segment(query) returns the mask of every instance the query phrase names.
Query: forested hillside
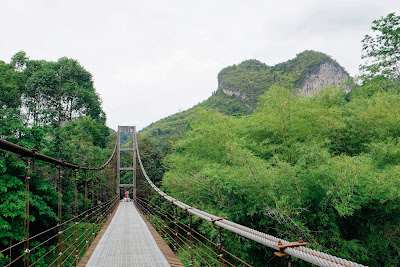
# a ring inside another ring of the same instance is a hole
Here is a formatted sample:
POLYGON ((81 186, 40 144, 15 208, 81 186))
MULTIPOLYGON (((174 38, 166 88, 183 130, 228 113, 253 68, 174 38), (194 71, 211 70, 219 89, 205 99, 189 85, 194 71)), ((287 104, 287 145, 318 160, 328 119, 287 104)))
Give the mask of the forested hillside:
MULTIPOLYGON (((146 136, 158 147, 163 147, 165 175, 162 182, 164 190, 175 197, 218 216, 226 216, 233 221, 288 240, 296 240, 300 237, 310 242, 311 247, 335 255, 370 266, 400 266, 400 210, 398 204, 400 200, 399 186, 400 182, 400 93, 399 62, 393 59, 399 56, 399 17, 391 13, 385 18, 375 21, 372 29, 378 33, 374 36, 365 36, 362 55, 366 60, 360 68, 362 72, 357 84, 331 85, 306 96, 299 93, 304 78, 315 72, 315 66, 329 60, 322 54, 309 51, 299 54, 296 59, 271 67, 253 59, 223 70, 219 75, 220 88, 211 98, 193 108, 155 123, 141 132, 142 136, 146 136), (229 105, 221 108, 218 104, 228 100, 229 105), (231 113, 229 107, 235 106, 239 108, 231 113)), ((270 251, 236 236, 226 235, 224 244, 228 250, 234 251, 249 263, 262 267, 269 258, 271 266, 282 264, 270 251)), ((201 230, 211 236, 215 236, 215 231, 199 225, 201 230)), ((334 69, 340 68, 336 62, 331 61, 334 69)))
MULTIPOLYGON (((310 74, 318 72, 320 66, 327 62, 331 65, 338 68, 343 75, 349 75, 339 64, 324 53, 313 51, 304 51, 291 60, 270 67, 257 60, 247 60, 237 65, 230 66, 222 69, 218 75, 218 89, 206 100, 185 111, 170 116, 153 123, 139 132, 139 136, 151 142, 152 146, 159 151, 161 157, 163 157, 172 151, 172 144, 184 136, 187 130, 191 128, 191 122, 196 120, 199 114, 203 110, 214 110, 226 115, 238 117, 245 116, 253 113, 258 102, 259 97, 271 87, 284 81, 290 84, 292 93, 297 94, 301 94, 299 91, 305 80, 309 79, 310 74)), ((340 86, 344 90, 351 85, 352 81, 348 80, 340 86)), ((161 180, 161 176, 156 178, 161 180)))
MULTIPOLYGON (((241 118, 226 116, 210 111, 202 111, 182 140, 174 146, 174 152, 165 159, 168 169, 163 180, 164 188, 174 196, 218 216, 226 216, 231 220, 288 240, 296 240, 301 237, 311 243, 312 247, 342 257, 373 266, 378 266, 384 263, 394 266, 400 264, 399 202, 400 194, 398 186, 400 182, 400 124, 398 119, 400 115, 400 84, 393 84, 387 88, 389 92, 379 92, 379 83, 373 85, 377 91, 371 96, 365 96, 363 87, 358 88, 358 93, 347 103, 341 90, 334 87, 328 87, 313 97, 294 97, 285 87, 274 86, 263 96, 258 109, 251 115, 241 118)), ((266 256, 255 246, 244 246, 233 239, 225 246, 233 251, 240 250, 245 260, 258 266, 266 256)))

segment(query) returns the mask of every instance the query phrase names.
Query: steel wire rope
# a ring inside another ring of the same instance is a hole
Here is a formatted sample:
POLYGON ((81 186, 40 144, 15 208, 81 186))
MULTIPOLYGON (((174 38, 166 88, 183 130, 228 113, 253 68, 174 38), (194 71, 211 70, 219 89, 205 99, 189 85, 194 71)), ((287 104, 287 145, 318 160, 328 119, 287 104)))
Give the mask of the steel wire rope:
MULTIPOLYGON (((269 235, 247 227, 221 218, 190 206, 168 195, 157 187, 154 184, 148 176, 143 166, 140 156, 136 134, 134 136, 139 165, 145 178, 151 187, 163 197, 177 206, 203 219, 211 222, 214 220, 219 219, 214 224, 252 240, 276 250, 280 250, 276 245, 279 241, 283 243, 288 243, 288 241, 269 235)), ((363 265, 331 255, 304 247, 289 247, 282 250, 285 254, 291 255, 319 266, 344 266, 348 267, 353 266, 357 266, 362 267, 363 265)))
MULTIPOLYGON (((115 155, 117 147, 117 143, 115 143, 114 149, 112 154, 104 164, 97 168, 84 167, 56 159, 39 153, 34 149, 30 150, 18 145, 12 143, 0 138, 0 149, 2 149, 26 157, 28 157, 50 163, 57 166, 63 166, 77 170, 81 169, 84 170, 95 170, 104 169, 111 161, 115 155)), ((15 247, 26 242, 24 238, 23 240, 4 249, 0 251, 2 253, 15 247)), ((32 237, 29 237, 29 241, 47 232, 52 230, 56 227, 58 227, 61 225, 56 225, 58 226, 53 227, 42 232, 32 237)), ((7 265, 6 266, 10 265, 21 258, 29 253, 25 250, 23 254, 22 254, 7 265)), ((71 219, 72 220, 76 219, 76 216, 71 219)))
MULTIPOLYGON (((214 242, 210 240, 206 237, 198 232, 194 229, 190 229, 191 231, 195 233, 209 242, 213 245, 217 247, 218 245, 214 243, 214 242)), ((239 258, 225 249, 223 247, 222 250, 239 261, 240 261, 244 264, 248 266, 252 266, 250 265, 239 258)), ((195 239, 199 242, 204 246, 217 255, 219 255, 216 253, 212 250, 206 245, 203 243, 197 238, 193 235, 192 235, 194 239, 195 239)), ((177 222, 187 228, 188 228, 188 226, 180 221, 177 222)), ((187 231, 186 230, 182 228, 182 227, 178 225, 179 228, 185 231, 187 231)), ((154 205, 154 204, 150 202, 147 203, 150 203, 154 205)), ((160 208, 158 209, 165 210, 161 208, 160 208)), ((144 202, 143 199, 142 202, 144 202)))
POLYGON ((112 159, 115 155, 117 148, 117 143, 116 141, 113 152, 106 162, 102 165, 98 167, 93 168, 89 167, 86 167, 67 162, 47 156, 43 154, 36 152, 36 150, 30 150, 21 146, 12 143, 0 138, 0 149, 6 150, 20 155, 26 157, 34 158, 38 160, 44 161, 58 166, 64 166, 72 169, 91 170, 102 170, 110 163, 112 159))
MULTIPOLYGON (((180 246, 183 252, 184 251, 188 256, 190 260, 189 259, 189 263, 191 259, 190 257, 191 257, 189 253, 181 246, 179 245, 181 244, 178 244, 179 248, 180 246)), ((193 262, 197 264, 199 266, 201 266, 198 262, 193 259, 193 262)))
POLYGON ((42 259, 53 251, 60 245, 62 244, 60 243, 59 243, 51 249, 42 256, 35 261, 35 262, 30 265, 31 266, 33 266, 42 259))
MULTIPOLYGON (((10 266, 15 262, 20 259, 27 254, 28 254, 25 250, 23 254, 22 254, 11 262, 4 266, 10 266)), ((53 227, 30 238, 30 240, 31 240, 49 231, 58 227, 58 225, 54 227, 53 227)), ((10 247, 8 247, 1 251, 0 252, 1 253, 10 249, 25 242, 25 240, 21 241, 22 242, 17 243, 10 247)), ((63 223, 62 225, 71 221, 75 219, 75 217, 74 217, 69 220, 63 223)), ((57 236, 62 233, 58 233, 50 238, 51 239, 57 236)), ((75 225, 73 225, 68 228, 63 231, 65 231, 73 227, 75 225)), ((36 246, 29 251, 31 251, 37 248, 39 246, 36 246)), ((48 241, 48 240, 44 242, 42 243, 44 243, 48 241)), ((69 239, 70 235, 69 237, 66 239, 69 239)))
MULTIPOLYGON (((177 245, 184 251, 189 255, 189 253, 181 246, 182 245, 178 243, 177 245)), ((170 235, 167 233, 167 235, 171 238, 169 239, 174 240, 174 238, 170 235)), ((211 266, 207 261, 203 260, 208 266, 211 266)), ((196 251, 195 253, 197 254, 196 251)), ((201 256, 200 258, 202 258, 201 256)), ((201 266, 200 264, 199 266, 201 266)))
MULTIPOLYGON (((89 232, 85 235, 85 239, 88 244, 90 242, 87 239, 88 235, 89 237, 90 232, 89 230, 91 229, 87 228, 86 227, 85 232, 89 232)), ((107 214, 111 208, 112 210, 112 206, 114 205, 117 200, 116 198, 113 203, 112 202, 110 206, 108 206, 107 210, 107 214)), ((93 217, 87 222, 89 225, 93 217)), ((85 249, 81 249, 80 252, 81 252, 85 249)), ((108 220, 108 217, 107 218, 108 220)))
MULTIPOLYGON (((217 262, 218 263, 219 263, 217 259, 214 258, 214 257, 207 253, 198 246, 194 244, 192 245, 194 246, 202 252, 213 260, 217 262)), ((181 240, 186 246, 190 247, 190 244, 189 244, 179 237, 180 236, 184 238, 185 240, 190 241, 187 238, 182 235, 183 234, 178 233, 177 235, 180 241, 181 240)), ((228 265, 234 266, 234 265, 228 262, 230 264, 228 265)), ((194 250, 194 251, 197 255, 196 250, 194 250)), ((198 256, 200 257, 199 253, 198 256)), ((202 257, 201 258, 204 260, 202 257)))
MULTIPOLYGON (((190 244, 189 244, 184 240, 189 241, 186 237, 181 234, 181 233, 178 232, 176 233, 179 240, 187 246, 190 247, 190 244)), ((193 244, 194 246, 206 255, 217 263, 219 263, 217 259, 214 258, 214 257, 207 253, 198 246, 194 244, 193 244)), ((208 263, 202 256, 195 251, 193 252, 198 255, 201 259, 207 263, 208 263)), ((225 259, 223 257, 222 260, 223 260, 231 266, 236 266, 234 265, 225 259)), ((202 244, 217 256, 219 255, 202 243, 202 244)), ((164 227, 166 227, 172 232, 175 230, 173 229, 167 225, 164 227)), ((180 226, 177 226, 181 229, 186 232, 187 231, 180 226)), ((143 206, 141 205, 143 209, 144 209, 148 210, 143 206)), ((147 211, 151 212, 150 210, 147 211)), ((171 219, 170 222, 172 221, 171 219)), ((169 236, 172 238, 170 235, 169 236)))
MULTIPOLYGON (((49 266, 52 266, 58 259, 59 261, 60 256, 61 258, 63 254, 64 256, 64 252, 68 250, 66 249, 67 250, 63 250, 65 251, 61 254, 51 263, 50 264, 49 266)), ((69 239, 74 233, 71 233, 70 235, 59 244, 60 245, 64 243, 65 243, 65 241, 69 239)))
MULTIPOLYGON (((218 254, 206 245, 203 243, 198 239, 193 236, 198 242, 211 251, 214 255, 218 257, 218 254)), ((218 260, 214 258, 203 250, 199 246, 194 243, 193 244, 193 245, 205 254, 214 260, 218 262, 218 260)), ((220 258, 227 263, 232 266, 236 266, 234 265, 224 258, 220 258)), ((182 236, 185 240, 190 241, 180 233, 178 233, 178 235, 182 236)), ((188 244, 178 237, 181 241, 183 242, 190 247, 190 244, 188 244)), ((248 266, 252 266, 244 262, 241 263, 245 263, 248 266)), ((168 227, 169 228, 172 230, 172 228, 168 227)), ((183 228, 180 229, 184 230, 183 228)), ((233 255, 232 253, 231 255, 233 255)))
MULTIPOLYGON (((53 238, 57 237, 59 235, 63 233, 58 233, 54 235, 45 241, 44 241, 38 245, 30 249, 31 251, 39 247, 40 246, 53 238)), ((58 227, 58 225, 55 226, 37 235, 36 236, 36 237, 42 234, 44 234, 44 233, 54 229, 58 227)), ((66 231, 73 227, 75 225, 73 225, 71 226, 66 229, 63 230, 66 231)), ((78 223, 82 222, 83 220, 82 218, 78 223)), ((74 220, 75 218, 75 217, 70 220, 68 221, 74 220)), ((81 216, 77 216, 78 219, 81 216)), ((67 220, 65 223, 68 222, 67 220)), ((32 239, 35 237, 30 238, 32 239)), ((62 226, 64 224, 63 222, 62 226)))
MULTIPOLYGON (((69 240, 74 233, 72 232, 70 235, 65 238, 62 242, 58 244, 37 260, 33 263, 29 266, 31 266, 35 265, 38 261, 42 259, 51 252, 55 250, 55 249, 66 241, 69 240)), ((73 225, 71 225, 71 226, 63 230, 62 233, 59 233, 49 238, 49 240, 69 230, 75 226, 73 225)), ((51 263, 50 266, 56 261, 60 258, 61 255, 59 255, 54 262, 51 263)), ((75 218, 71 218, 70 220, 63 223, 64 224, 69 222, 73 220, 75 218)), ((41 244, 31 249, 32 250, 33 250, 41 245, 41 244)), ((89 223, 94 217, 93 215, 89 220, 89 223)), ((83 219, 79 221, 79 223, 82 222, 83 219)), ((89 230, 87 229, 86 229, 85 232, 89 230)), ((96 223, 99 221, 97 220, 95 223, 96 223)), ((67 249, 63 251, 65 252, 67 249)), ((47 242, 48 240, 44 241, 47 242)), ((98 208, 100 208, 99 206, 98 208)), ((81 227, 80 229, 82 229, 81 227)))
MULTIPOLYGON (((169 238, 167 238, 167 242, 171 244, 172 244, 173 239, 174 239, 169 233, 173 232, 173 229, 166 225, 166 224, 162 226, 164 226, 170 230, 170 231, 165 230, 163 233, 167 234, 169 238)), ((177 244, 189 257, 190 260, 190 255, 179 243, 177 244)), ((144 206, 138 203, 143 209, 147 209, 144 206)), ((202 266, 196 262, 193 260, 198 266, 202 266)), ((210 267, 211 265, 209 264, 203 259, 210 267)), ((165 227, 160 227, 160 229, 163 229, 165 227)), ((185 245, 189 245, 185 242, 184 241, 185 245)), ((163 221, 161 218, 160 220, 163 222, 163 221)), ((201 258, 200 254, 199 257, 201 258)), ((160 230, 161 232, 163 231, 161 230, 160 230)), ((148 211, 150 212, 149 209, 148 211)))
MULTIPOLYGON (((41 235, 58 227, 60 226, 58 225, 55 226, 44 231, 30 238, 31 240, 41 235)), ((42 242, 42 243, 38 245, 33 248, 30 249, 31 251, 37 248, 51 239, 58 236, 59 235, 63 233, 57 233, 57 234, 53 236, 47 240, 42 242)), ((86 212, 84 212, 77 216, 75 216, 69 220, 60 225, 61 226, 75 219, 76 218, 78 218, 86 212)), ((62 231, 66 231, 73 227, 73 225, 67 228, 62 231)), ((82 219, 77 223, 80 223, 84 220, 82 219)))
MULTIPOLYGON (((195 230, 193 229, 190 230, 194 232, 209 242, 213 245, 217 247, 218 245, 216 244, 212 241, 195 230)), ((213 251, 213 250, 203 243, 197 238, 193 235, 194 238, 204 246, 218 256, 218 254, 213 251)), ((251 266, 236 256, 229 252, 224 249, 223 250, 240 261, 246 265, 251 266)), ((180 221, 177 222, 188 228, 188 226, 180 221)), ((181 227, 182 226, 177 225, 178 227, 184 231, 187 231, 181 227)), ((167 213, 172 217, 168 212, 165 213, 167 213)), ((143 199, 142 201, 144 202, 143 199)))

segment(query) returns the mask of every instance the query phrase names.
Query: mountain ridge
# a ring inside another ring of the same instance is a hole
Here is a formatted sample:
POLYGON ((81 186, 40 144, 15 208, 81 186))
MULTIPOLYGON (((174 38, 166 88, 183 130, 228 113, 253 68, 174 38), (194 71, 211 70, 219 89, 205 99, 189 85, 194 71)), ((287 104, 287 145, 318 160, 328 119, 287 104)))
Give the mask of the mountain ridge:
MULTIPOLYGON (((323 53, 311 50, 307 50, 298 54, 293 59, 277 64, 273 66, 269 66, 256 59, 252 59, 246 60, 237 65, 228 66, 222 69, 218 75, 218 88, 209 98, 198 104, 184 111, 169 116, 153 123, 141 130, 140 134, 149 140, 160 150, 165 154, 172 149, 172 143, 183 135, 190 126, 190 121, 195 119, 198 109, 209 109, 216 110, 222 114, 239 116, 251 114, 256 108, 259 96, 265 93, 270 87, 278 82, 282 74, 289 74, 292 78, 296 94, 303 94, 310 95, 328 85, 333 85, 344 84, 350 80, 350 75, 342 66, 329 56, 323 53)), ((350 86, 346 86, 345 92, 349 91, 350 86)))

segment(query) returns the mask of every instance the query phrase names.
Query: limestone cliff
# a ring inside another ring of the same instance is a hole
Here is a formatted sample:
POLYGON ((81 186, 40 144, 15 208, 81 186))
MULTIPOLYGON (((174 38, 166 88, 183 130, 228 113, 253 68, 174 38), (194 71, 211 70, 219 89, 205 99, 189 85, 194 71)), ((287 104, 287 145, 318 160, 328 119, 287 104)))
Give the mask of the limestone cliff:
MULTIPOLYGON (((303 81, 299 87, 299 93, 306 95, 311 95, 315 92, 326 86, 331 85, 343 84, 345 82, 350 78, 347 72, 344 71, 343 68, 336 64, 331 61, 327 61, 317 66, 317 67, 312 70, 306 73, 305 77, 303 81)), ((349 91, 349 87, 347 87, 346 91, 349 91)))
MULTIPOLYGON (((218 76, 218 89, 227 96, 231 97, 235 97, 251 110, 254 110, 258 101, 258 97, 269 89, 278 80, 277 73, 284 74, 289 74, 295 79, 294 84, 297 89, 297 94, 310 95, 326 86, 331 85, 343 84, 350 78, 349 74, 334 60, 324 53, 313 51, 304 51, 291 60, 272 66, 268 66, 257 60, 247 60, 237 65, 230 66, 223 69, 218 76)), ((350 87, 346 87, 348 92, 350 87)))

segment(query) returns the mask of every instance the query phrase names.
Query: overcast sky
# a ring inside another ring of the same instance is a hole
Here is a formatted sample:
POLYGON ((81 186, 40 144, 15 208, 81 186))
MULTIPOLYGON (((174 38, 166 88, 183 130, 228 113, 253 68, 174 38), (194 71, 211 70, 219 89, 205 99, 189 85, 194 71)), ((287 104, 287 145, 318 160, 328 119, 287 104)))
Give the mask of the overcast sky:
POLYGON ((107 115, 107 125, 114 129, 119 125, 136 125, 140 129, 162 118, 188 108, 208 98, 217 88, 217 73, 228 65, 237 64, 246 59, 257 59, 269 65, 274 65, 292 58, 304 50, 316 50, 326 53, 335 59, 353 76, 357 74, 361 51, 361 41, 364 35, 370 32, 371 22, 393 11, 400 16, 400 0, 324 0, 296 1, 274 0, 256 1, 250 0, 208 1, 108 0, 0 0, 0 60, 8 62, 16 52, 24 50, 31 59, 41 59, 55 61, 64 56, 78 60, 94 77, 95 87, 102 100, 102 105, 107 115))

